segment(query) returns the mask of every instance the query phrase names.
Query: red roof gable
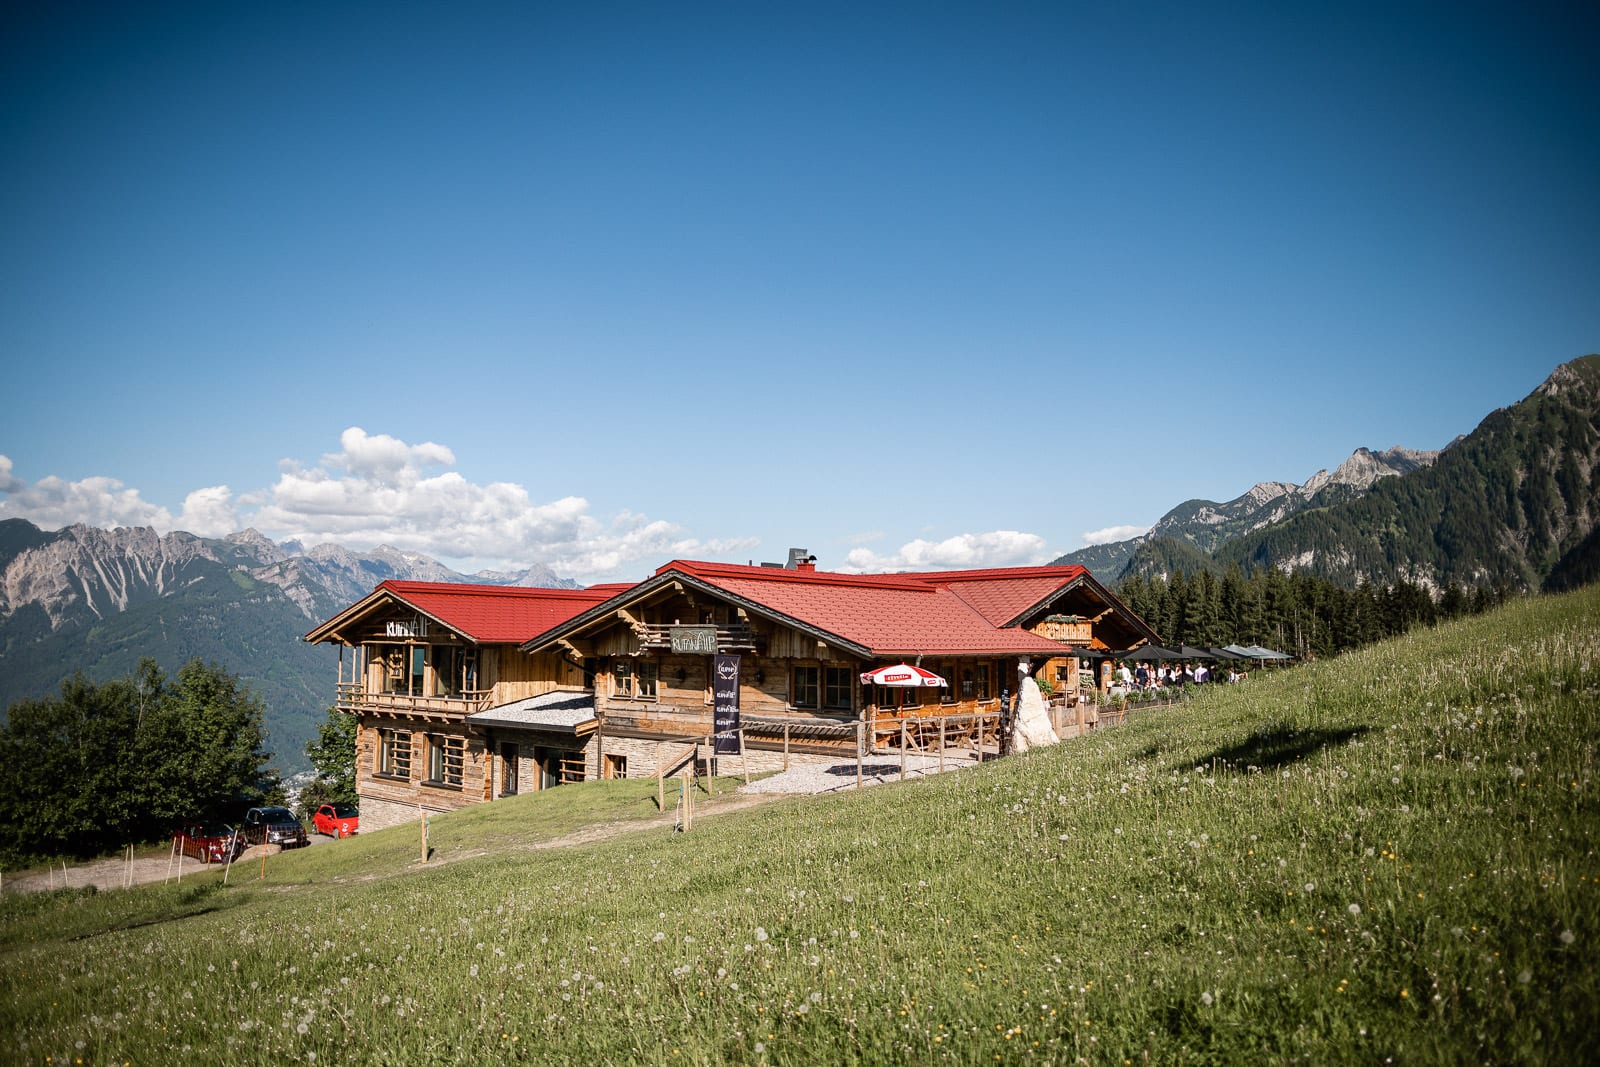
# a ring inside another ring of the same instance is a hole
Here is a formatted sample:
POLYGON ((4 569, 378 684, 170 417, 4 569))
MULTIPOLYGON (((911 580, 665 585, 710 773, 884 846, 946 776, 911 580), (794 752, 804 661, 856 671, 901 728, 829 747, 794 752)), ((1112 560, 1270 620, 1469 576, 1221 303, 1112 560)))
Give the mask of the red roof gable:
POLYGON ((606 590, 536 588, 387 580, 377 586, 372 596, 387 592, 408 605, 479 643, 520 643, 558 625, 614 595, 606 590))
POLYGON ((656 572, 679 571, 740 598, 870 650, 875 655, 1047 654, 1060 651, 1061 645, 1023 630, 1001 628, 956 594, 917 575, 855 575, 674 560, 656 572))

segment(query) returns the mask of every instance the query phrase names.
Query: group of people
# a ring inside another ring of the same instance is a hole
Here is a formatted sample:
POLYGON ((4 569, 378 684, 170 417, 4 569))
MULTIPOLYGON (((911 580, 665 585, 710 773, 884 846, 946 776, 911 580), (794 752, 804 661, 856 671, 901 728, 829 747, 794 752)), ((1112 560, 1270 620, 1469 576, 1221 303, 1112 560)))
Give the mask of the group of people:
POLYGON ((1126 690, 1142 690, 1172 688, 1222 681, 1234 683, 1244 680, 1247 675, 1230 665, 1225 675, 1217 676, 1204 662, 1171 664, 1163 663, 1154 669, 1146 662, 1138 662, 1131 671, 1126 663, 1118 661, 1114 671, 1115 682, 1126 690))

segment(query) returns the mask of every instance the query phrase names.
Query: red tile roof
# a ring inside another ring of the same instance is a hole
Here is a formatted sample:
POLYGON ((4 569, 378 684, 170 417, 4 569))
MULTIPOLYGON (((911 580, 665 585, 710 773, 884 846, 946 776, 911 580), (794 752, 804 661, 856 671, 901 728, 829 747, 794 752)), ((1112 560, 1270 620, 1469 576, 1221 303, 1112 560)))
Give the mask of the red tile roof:
POLYGON ((377 585, 372 597, 386 592, 420 612, 480 643, 520 643, 560 624, 614 595, 610 590, 536 588, 388 580, 377 585))
POLYGON ((1060 652, 1060 644, 1019 629, 1003 629, 956 593, 917 574, 855 575, 674 560, 657 571, 658 575, 677 570, 754 604, 863 647, 880 656, 959 654, 1032 655, 1060 652))
POLYGON ((1023 573, 983 576, 969 572, 936 582, 954 593, 970 604, 996 626, 1006 625, 1086 573, 1083 567, 1050 568, 1051 573, 1023 573))

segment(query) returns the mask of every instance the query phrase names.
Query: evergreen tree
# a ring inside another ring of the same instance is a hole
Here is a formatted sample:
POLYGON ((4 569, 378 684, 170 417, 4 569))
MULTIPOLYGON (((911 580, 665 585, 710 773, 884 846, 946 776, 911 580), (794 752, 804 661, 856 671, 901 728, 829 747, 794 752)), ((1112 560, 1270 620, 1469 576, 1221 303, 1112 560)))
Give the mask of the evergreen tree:
POLYGON ((302 791, 300 802, 304 814, 308 814, 324 803, 356 804, 358 800, 356 789, 355 762, 357 719, 352 715, 329 708, 325 719, 319 726, 317 739, 307 743, 305 751, 317 775, 312 784, 302 791))
POLYGON ((153 661, 145 660, 133 677, 95 685, 79 675, 63 683, 59 698, 18 702, 0 732, 0 856, 13 859, 63 854, 90 856, 133 842, 163 838, 176 820, 227 814, 228 807, 253 802, 261 796, 264 730, 261 702, 221 668, 190 661, 171 685, 153 661))

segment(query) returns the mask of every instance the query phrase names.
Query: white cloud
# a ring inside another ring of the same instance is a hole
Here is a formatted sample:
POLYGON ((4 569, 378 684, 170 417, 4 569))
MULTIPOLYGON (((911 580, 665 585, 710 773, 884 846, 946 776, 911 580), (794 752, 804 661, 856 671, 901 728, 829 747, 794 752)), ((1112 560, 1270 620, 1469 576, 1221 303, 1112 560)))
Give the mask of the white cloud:
POLYGON ((1105 544, 1130 539, 1147 533, 1150 528, 1145 526, 1127 525, 1110 526, 1100 530, 1087 532, 1081 535, 1084 545, 1089 546, 1105 544))
POLYGON ((846 566, 840 569, 849 572, 948 570, 1037 565, 1048 562, 1053 555, 1044 539, 1034 534, 1012 531, 993 531, 985 533, 958 535, 939 542, 917 539, 905 544, 893 555, 883 556, 865 548, 854 549, 848 553, 846 566))
POLYGON ((186 496, 181 513, 176 522, 176 527, 203 537, 221 537, 240 530, 243 525, 233 504, 231 492, 227 486, 216 486, 194 490, 186 496))
POLYGON ((9 494, 19 491, 24 487, 24 483, 13 475, 13 464, 9 457, 0 454, 0 492, 9 494))
POLYGON ((420 467, 450 467, 455 465, 455 455, 446 447, 430 442, 412 446, 385 434, 369 435, 360 427, 350 427, 341 434, 342 452, 324 455, 323 465, 342 468, 363 481, 393 487, 408 487, 420 479, 420 467))
POLYGON ((0 502, 0 518, 23 518, 44 529, 57 529, 78 523, 101 528, 148 526, 163 530, 172 528, 172 516, 166 509, 142 500, 137 489, 126 489, 121 481, 105 477, 92 477, 70 482, 51 475, 29 485, 11 475, 11 465, 8 459, 0 470, 0 488, 8 497, 0 502))
POLYGON ((0 455, 0 518, 21 517, 49 530, 77 523, 103 527, 150 526, 164 533, 181 528, 202 536, 221 536, 251 525, 273 538, 298 540, 307 545, 333 541, 361 552, 383 544, 440 558, 462 569, 517 569, 542 562, 561 575, 591 581, 618 575, 636 577, 634 565, 646 561, 650 570, 671 557, 720 556, 755 548, 756 538, 698 541, 673 523, 625 511, 608 520, 593 516, 588 500, 574 495, 543 503, 533 501, 524 487, 511 483, 474 484, 452 469, 456 457, 450 449, 432 442, 416 445, 353 427, 341 434, 341 451, 323 456, 315 467, 291 459, 280 462, 278 480, 269 487, 235 496, 227 486, 206 487, 187 494, 180 516, 147 502, 112 478, 95 477, 72 483, 50 476, 30 486, 11 474, 11 460, 0 455))
POLYGON ((754 539, 700 542, 672 523, 624 512, 606 521, 589 514, 589 501, 574 495, 543 503, 534 502, 522 486, 510 483, 473 484, 451 469, 432 475, 424 468, 452 466, 456 460, 450 449, 433 443, 412 446, 395 438, 350 428, 341 435, 342 452, 324 456, 316 468, 285 460, 278 480, 264 495, 251 523, 275 537, 296 539, 308 544, 329 541, 360 549, 382 544, 459 562, 462 566, 513 569, 539 561, 560 574, 586 580, 617 574, 642 559, 653 565, 673 556, 718 554, 754 546, 754 539))

